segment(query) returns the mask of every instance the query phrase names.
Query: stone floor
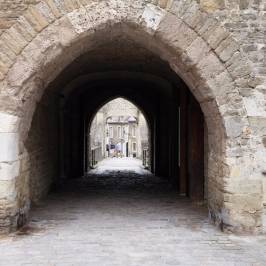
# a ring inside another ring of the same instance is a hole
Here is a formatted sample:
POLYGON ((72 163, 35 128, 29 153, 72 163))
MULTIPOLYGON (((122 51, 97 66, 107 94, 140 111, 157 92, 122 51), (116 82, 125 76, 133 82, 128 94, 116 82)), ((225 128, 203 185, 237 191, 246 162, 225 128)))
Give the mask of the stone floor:
POLYGON ((106 158, 97 164, 97 167, 89 172, 93 174, 105 175, 109 175, 109 172, 130 171, 128 172, 135 173, 141 175, 145 175, 149 173, 143 166, 142 164, 142 160, 141 160, 134 158, 128 157, 125 157, 121 158, 106 158))
POLYGON ((206 208, 192 203, 187 199, 178 197, 175 191, 162 179, 148 175, 142 176, 132 172, 111 171, 106 175, 89 174, 88 177, 67 183, 58 191, 51 193, 47 199, 39 206, 34 208, 31 214, 31 223, 21 231, 0 240, 0 265, 6 266, 19 265, 49 265, 127 266, 200 265, 227 265, 266 265, 266 236, 235 236, 222 233, 208 222, 206 208))

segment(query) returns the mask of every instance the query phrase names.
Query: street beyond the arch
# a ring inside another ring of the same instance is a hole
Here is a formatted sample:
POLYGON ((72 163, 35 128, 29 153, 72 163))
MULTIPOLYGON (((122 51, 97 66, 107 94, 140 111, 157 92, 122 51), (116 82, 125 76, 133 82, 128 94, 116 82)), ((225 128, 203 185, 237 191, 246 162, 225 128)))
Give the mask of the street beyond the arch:
POLYGON ((152 175, 142 167, 141 162, 133 158, 108 158, 101 162, 98 169, 92 170, 87 177, 69 181, 58 190, 50 194, 46 200, 32 210, 29 225, 19 231, 0 240, 1 266, 30 265, 55 265, 130 266, 197 265, 227 265, 245 265, 262 266, 266 264, 266 235, 254 236, 240 236, 223 233, 208 221, 206 207, 192 203, 189 199, 178 196, 175 190, 163 179, 152 175))

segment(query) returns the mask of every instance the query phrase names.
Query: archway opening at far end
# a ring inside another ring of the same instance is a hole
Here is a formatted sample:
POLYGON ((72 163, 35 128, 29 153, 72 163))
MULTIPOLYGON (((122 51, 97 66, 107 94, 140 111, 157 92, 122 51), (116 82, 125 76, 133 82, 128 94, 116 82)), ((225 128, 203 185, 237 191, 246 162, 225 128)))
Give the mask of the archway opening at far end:
POLYGON ((93 172, 96 173, 107 174, 111 171, 132 171, 136 173, 144 174, 151 170, 151 136, 148 122, 144 114, 139 107, 130 101, 123 97, 116 97, 103 104, 97 111, 92 119, 89 119, 87 130, 86 153, 87 173, 93 172))

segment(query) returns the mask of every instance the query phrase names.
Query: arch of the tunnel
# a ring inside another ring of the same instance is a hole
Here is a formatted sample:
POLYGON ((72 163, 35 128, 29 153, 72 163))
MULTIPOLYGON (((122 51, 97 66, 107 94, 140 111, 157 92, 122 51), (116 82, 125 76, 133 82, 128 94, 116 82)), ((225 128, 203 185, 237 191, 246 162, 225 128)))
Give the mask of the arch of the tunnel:
MULTIPOLYGON (((173 87, 168 81, 160 77, 146 73, 127 71, 110 71, 112 72, 94 73, 82 76, 74 80, 63 89, 62 94, 64 96, 65 108, 71 105, 75 99, 82 99, 83 104, 79 104, 78 106, 84 106, 82 113, 82 124, 85 127, 80 131, 84 132, 88 129, 88 125, 101 107, 108 102, 118 97, 121 97, 126 99, 135 105, 143 114, 148 124, 150 136, 149 138, 151 141, 150 146, 151 170, 155 173, 156 162, 155 145, 155 109, 156 107, 151 99, 154 97, 155 89, 160 91, 169 90, 173 87), (148 87, 149 91, 145 92, 148 87)), ((82 150, 85 146, 83 141, 80 145, 80 156, 77 161, 82 163, 79 168, 78 172, 76 167, 72 174, 67 175, 75 177, 78 175, 82 175, 86 172, 84 150, 82 150)), ((86 139, 85 135, 83 135, 79 138, 82 140, 86 139)), ((178 82, 182 82, 179 79, 178 82)), ((60 176, 66 176, 65 174, 60 176)))
MULTIPOLYGON (((98 111, 108 103, 118 98, 122 98, 128 101, 137 107, 141 112, 144 116, 149 128, 152 128, 152 115, 151 111, 147 111, 144 105, 143 104, 138 102, 138 100, 134 99, 128 95, 126 95, 120 91, 121 92, 117 93, 115 92, 108 96, 103 96, 97 103, 96 101, 95 107, 93 112, 85 111, 84 117, 85 116, 86 117, 85 124, 88 126, 85 128, 90 128, 90 126, 92 122, 98 111)), ((127 87, 129 87, 128 84, 127 87)), ((87 88, 90 89, 92 88, 87 88)))
MULTIPOLYGON (((39 32, 35 38, 26 38, 24 42, 18 42, 16 48, 19 55, 14 57, 14 62, 8 62, 9 66, 1 70, 1 101, 5 103, 0 109, 4 111, 3 119, 9 122, 1 136, 8 131, 10 141, 14 143, 11 152, 1 158, 3 162, 17 162, 20 154, 24 151, 24 142, 27 136, 36 104, 47 86, 74 58, 95 46, 107 36, 114 38, 118 32, 122 32, 146 46, 168 62, 172 68, 187 84, 201 105, 208 127, 211 146, 209 157, 211 161, 209 172, 211 179, 211 194, 209 194, 209 207, 214 217, 219 223, 236 230, 243 230, 255 231, 261 229, 261 195, 257 192, 249 202, 255 201, 259 202, 255 209, 248 203, 245 209, 238 209, 238 203, 234 201, 234 197, 245 197, 245 193, 239 192, 236 184, 241 183, 246 168, 244 155, 236 160, 230 153, 231 148, 236 144, 243 134, 249 134, 245 107, 234 81, 244 75, 250 75, 250 68, 238 69, 239 64, 248 65, 246 60, 239 51, 239 46, 221 26, 217 26, 217 38, 214 40, 205 36, 206 31, 201 31, 205 24, 194 23, 190 15, 182 17, 178 12, 176 16, 170 6, 169 11, 150 4, 146 4, 142 1, 137 1, 133 4, 122 2, 118 5, 110 6, 103 2, 98 6, 93 3, 80 7, 77 3, 69 9, 63 5, 62 12, 58 12, 57 2, 49 1, 48 7, 49 15, 42 13, 41 7, 37 4, 34 8, 35 12, 29 13, 25 17, 32 22, 36 21, 36 16, 30 14, 40 14, 40 20, 35 23, 31 23, 34 32, 39 32), (227 189, 232 198, 228 202, 225 198, 227 189), (100 11, 100 19, 95 19, 95 9, 100 11), (237 62, 230 61, 233 55, 239 56, 237 62), (198 53, 198 47, 202 48, 203 53, 198 53), (116 11, 110 17, 110 9, 116 11), (230 112, 238 116, 229 116, 230 112), (104 29, 109 34, 102 34, 104 29), (215 145, 218 138, 220 145, 215 145), (224 46, 223 41, 230 43, 224 46)), ((21 174, 10 170, 8 174, 18 192, 17 197, 12 199, 13 205, 11 217, 15 217, 11 223, 15 224, 22 213, 27 213, 29 204, 18 185, 21 174)), ((8 34, 14 35, 19 34, 13 27, 8 34)), ((191 14, 190 9, 186 8, 185 14, 191 14)), ((244 154, 250 153, 247 146, 246 148, 244 154)), ((7 51, 11 47, 2 47, 7 51)), ((206 17, 199 9, 199 14, 206 17)), ((9 54, 15 54, 11 50, 9 54)))

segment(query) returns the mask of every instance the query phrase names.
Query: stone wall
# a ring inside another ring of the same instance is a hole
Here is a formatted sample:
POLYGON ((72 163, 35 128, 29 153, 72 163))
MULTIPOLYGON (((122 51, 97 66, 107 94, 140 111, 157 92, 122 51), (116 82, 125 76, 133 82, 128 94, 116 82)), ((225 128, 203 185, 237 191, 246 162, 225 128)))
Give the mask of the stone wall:
POLYGON ((225 26, 240 43, 243 50, 247 55, 253 64, 256 74, 263 79, 265 79, 266 69, 265 53, 266 45, 265 27, 266 25, 266 2, 262 0, 198 0, 203 10, 209 13, 213 13, 218 20, 225 26))
MULTIPOLYGON (((22 226, 28 218, 28 213, 31 205, 37 204, 49 191, 58 176, 58 114, 57 110, 58 106, 56 97, 50 96, 48 101, 45 97, 39 104, 34 115, 29 133, 25 145, 24 153, 19 155, 19 160, 12 163, 7 162, 0 164, 0 195, 2 195, 9 191, 7 195, 3 198, 0 197, 0 216, 5 218, 0 220, 0 234, 13 229, 22 226), (12 169, 13 177, 17 177, 12 180, 13 189, 8 182, 11 176, 7 176, 7 169, 12 169), (15 211, 13 207, 13 203, 18 207, 15 211), (17 175, 20 170, 19 178, 17 175), (9 229, 7 226, 9 223, 9 229)), ((15 150, 16 142, 11 142, 14 144, 9 144, 9 152, 1 150, 10 157, 15 150)), ((13 117, 5 117, 6 122, 13 117)))
MULTIPOLYGON (((266 37, 265 33, 266 21, 266 0, 212 0, 179 0, 178 2, 187 2, 191 7, 193 2, 197 2, 200 6, 202 10, 209 14, 213 14, 225 27, 240 44, 243 51, 244 51, 253 67, 253 78, 248 77, 239 79, 238 84, 241 89, 241 93, 244 99, 252 129, 256 131, 260 131, 260 135, 258 140, 253 140, 260 143, 261 150, 266 148, 266 95, 266 61, 265 57, 266 49, 266 37), (253 90, 248 89, 250 86, 254 88, 253 90)), ((39 0, 0 0, 0 34, 5 29, 9 28, 26 9, 30 5, 41 1, 39 0)), ((266 165, 266 160, 257 148, 256 156, 258 161, 263 161, 260 165, 266 165)), ((158 4, 164 7, 167 1, 159 0, 152 0, 153 4, 158 4)), ((234 59, 241 68, 245 71, 241 61, 236 55, 234 59)), ((266 202, 266 177, 264 178, 265 196, 265 204, 266 202)), ((259 174, 266 169, 258 169, 259 174)), ((214 36, 220 33, 213 31, 214 36)), ((225 41, 224 45, 230 45, 225 41)))
MULTIPOLYGON (((102 32, 104 37, 112 31, 113 36, 115 27, 129 37, 136 40, 168 62, 172 68, 186 83, 202 107, 208 127, 209 153, 208 169, 209 183, 209 207, 213 217, 223 228, 236 231, 250 231, 255 232, 261 230, 261 216, 262 202, 261 183, 262 172, 265 168, 265 89, 263 75, 264 63, 260 59, 264 43, 253 47, 256 34, 261 35, 262 26, 257 25, 255 33, 251 30, 244 34, 244 30, 236 28, 237 23, 255 25, 254 18, 264 18, 262 3, 255 1, 246 2, 240 1, 238 6, 229 6, 233 1, 199 1, 201 10, 193 0, 154 1, 130 0, 126 1, 114 0, 110 1, 70 0, 48 0, 28 10, 18 24, 0 36, 1 56, 0 74, 1 84, 0 111, 24 117, 23 124, 24 130, 14 130, 11 135, 6 136, 5 128, 1 130, 1 142, 5 150, 13 139, 16 144, 23 137, 35 108, 36 99, 61 70, 76 58, 98 45, 97 36, 102 32), (246 10, 253 10, 259 16, 249 15, 244 17, 246 10), (26 105, 32 112, 23 115, 26 105), (40 79, 44 86, 37 86, 40 79), (250 51, 242 52, 249 47, 250 51), (3 142, 8 137, 8 142, 3 142), (239 21, 234 22, 239 17, 239 21)), ((10 158, 2 152, 0 163, 8 161, 13 164, 17 159, 17 149, 10 158)), ((12 187, 13 178, 8 184, 12 187)), ((20 171, 20 181, 23 176, 20 171)))
MULTIPOLYGON (((256 74, 264 80, 266 73, 266 62, 265 58, 266 42, 265 32, 266 20, 266 0, 194 0, 194 1, 199 3, 202 10, 208 13, 212 13, 233 35, 240 43, 243 50, 248 56, 250 60, 253 64, 256 70, 256 74)), ((9 28, 26 9, 30 6, 42 1, 38 0, 0 0, 0 33, 5 29, 9 28)), ((176 2, 194 2, 191 0, 180 0, 176 2)), ((152 2, 167 2, 160 0, 153 0, 152 2)))
POLYGON ((35 4, 39 1, 37 0, 0 0, 0 33, 5 29, 11 27, 16 20, 27 8, 30 4, 35 4))
MULTIPOLYGON (((266 56, 266 34, 265 30, 266 24, 266 0, 200 0, 200 3, 207 12, 213 12, 219 21, 231 32, 233 37, 240 43, 241 48, 248 58, 253 70, 253 79, 243 78, 238 80, 238 84, 240 88, 240 92, 244 99, 251 127, 258 137, 254 142, 260 142, 260 148, 253 151, 258 163, 262 167, 258 169, 258 176, 266 169, 266 162, 265 153, 266 133, 266 56), (248 89, 249 85, 254 88, 252 90, 248 89)), ((264 189, 264 204, 266 204, 266 177, 263 177, 264 189)), ((242 62, 238 62, 240 68, 242 62)))
POLYGON ((47 96, 39 103, 33 118, 31 128, 27 139, 25 145, 26 152, 24 154, 24 174, 26 182, 21 182, 21 185, 27 187, 26 183, 29 184, 29 191, 25 191, 24 195, 24 200, 29 200, 26 198, 29 198, 31 204, 35 204, 47 194, 59 176, 59 133, 58 103, 58 98, 54 95, 47 96))

